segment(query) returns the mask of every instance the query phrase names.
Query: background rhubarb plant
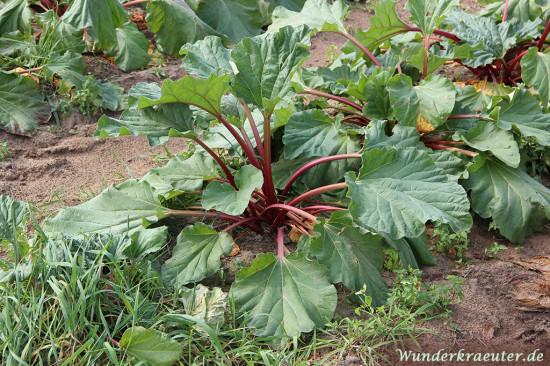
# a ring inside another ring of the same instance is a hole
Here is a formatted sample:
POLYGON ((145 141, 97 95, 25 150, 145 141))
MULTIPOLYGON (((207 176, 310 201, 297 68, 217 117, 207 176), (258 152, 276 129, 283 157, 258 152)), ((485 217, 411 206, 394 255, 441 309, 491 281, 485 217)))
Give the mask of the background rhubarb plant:
POLYGON ((407 5, 414 27, 398 18, 393 1, 381 1, 369 29, 352 34, 341 23, 347 7, 343 1, 307 0, 300 13, 278 7, 273 13, 273 23, 265 34, 243 39, 231 50, 224 47, 224 39, 214 35, 182 46, 183 66, 190 74, 176 81, 167 80, 162 83, 139 83, 129 91, 128 107, 119 118, 103 116, 98 123, 97 138, 145 134, 151 145, 159 145, 171 138, 190 138, 198 146, 191 158, 175 157, 164 167, 152 169, 145 177, 112 186, 87 203, 62 209, 56 217, 45 222, 44 231, 50 236, 89 233, 128 235, 137 248, 162 248, 167 236, 166 217, 192 217, 203 220, 182 229, 171 257, 160 268, 165 285, 177 289, 217 273, 221 255, 230 255, 235 236, 247 231, 274 236, 274 252, 264 253, 238 273, 230 291, 238 312, 261 336, 284 335, 291 337, 324 325, 336 307, 336 282, 371 298, 374 306, 383 304, 389 291, 381 275, 384 249, 395 249, 404 267, 434 264, 427 248, 426 222, 446 223, 457 233, 472 226, 471 210, 483 217, 490 217, 502 235, 517 243, 547 222, 550 215, 550 191, 525 172, 525 155, 533 146, 546 148, 550 142, 550 124, 542 70, 545 64, 543 22, 539 20, 519 21, 476 15, 457 15, 457 1, 410 0, 407 5), (340 33, 349 40, 331 67, 306 69, 301 64, 307 59, 310 35, 324 31, 340 33), (480 85, 458 85, 436 72, 437 67, 453 59, 477 71, 480 85), (486 34, 480 26, 466 30, 466 21, 491 23, 497 27, 502 50, 488 56, 486 34), (285 246, 283 238, 288 229, 302 234, 296 249, 285 246), (526 83, 534 77, 535 93, 517 84, 519 67, 526 83), (519 65, 510 63, 505 54, 513 46, 518 46, 519 65), (521 47, 535 43, 521 58, 521 47), (466 39, 475 32, 483 32, 483 37, 466 39))

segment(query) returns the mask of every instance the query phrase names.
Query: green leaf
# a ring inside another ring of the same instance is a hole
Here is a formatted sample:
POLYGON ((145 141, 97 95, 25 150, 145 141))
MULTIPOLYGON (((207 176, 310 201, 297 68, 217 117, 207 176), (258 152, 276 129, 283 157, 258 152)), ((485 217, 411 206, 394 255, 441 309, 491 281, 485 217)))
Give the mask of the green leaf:
POLYGON ((270 4, 270 9, 275 9, 279 6, 281 6, 287 9, 292 11, 299 12, 302 8, 303 7, 306 0, 266 0, 266 2, 270 4))
POLYGON ((125 250, 129 258, 138 259, 143 259, 147 254, 159 252, 164 246, 166 242, 168 233, 168 228, 164 226, 144 230, 140 230, 132 235, 132 244, 125 250))
POLYGON ((13 242, 17 241, 17 235, 23 228, 30 214, 28 203, 24 202, 15 201, 8 196, 0 195, 0 242, 7 240, 13 242))
POLYGON ((191 282, 199 281, 215 273, 219 270, 221 263, 220 256, 229 254, 233 247, 233 240, 227 232, 223 231, 218 233, 211 227, 199 222, 192 226, 188 226, 178 235, 177 242, 170 259, 166 261, 162 267, 162 277, 165 282, 176 287, 185 285, 191 282))
POLYGON ((247 326, 257 327, 255 333, 259 336, 282 336, 291 337, 296 336, 303 332, 310 332, 315 327, 322 327, 333 315, 337 300, 336 288, 330 284, 330 275, 326 267, 306 259, 306 252, 295 252, 282 259, 278 259, 272 254, 259 254, 257 259, 252 262, 251 266, 238 272, 236 279, 231 288, 231 295, 234 299, 238 311, 244 312, 247 319, 247 326))
POLYGON ((440 75, 432 74, 420 82, 419 86, 413 86, 410 77, 402 74, 398 74, 391 78, 387 85, 389 90, 390 102, 398 121, 403 125, 416 127, 421 123, 427 121, 434 129, 444 124, 454 108, 456 94, 456 90, 452 82, 448 79, 440 75))
POLYGON ((522 243, 526 236, 541 228, 547 223, 550 216, 550 191, 518 168, 512 168, 497 160, 488 158, 483 166, 477 170, 470 173, 469 178, 462 183, 466 189, 471 191, 472 207, 476 213, 485 218, 492 217, 494 226, 499 229, 501 234, 513 242, 522 243))
MULTIPOLYGON (((151 146, 156 146, 165 143, 173 133, 175 131, 183 133, 195 131, 195 123, 193 114, 188 105, 181 103, 175 103, 171 104, 162 104, 157 107, 148 107, 141 109, 129 109, 123 112, 119 119, 112 118, 104 115, 98 120, 98 127, 94 135, 97 140, 108 136, 113 137, 128 135, 138 136, 139 135, 146 135, 151 146)), ((137 101, 140 97, 147 98, 147 100, 156 100, 160 99, 162 94, 161 89, 157 83, 139 83, 130 89, 129 94, 129 103, 131 108, 137 106, 137 101)))
POLYGON ((436 265, 436 263, 427 247, 428 241, 426 232, 417 237, 405 237, 401 239, 395 240, 388 236, 389 235, 382 234, 388 247, 397 251, 402 265, 406 268, 410 267, 413 268, 421 268, 419 266, 436 265))
POLYGON ((364 45, 371 51, 373 51, 379 46, 387 40, 401 33, 407 32, 409 26, 402 21, 397 14, 395 8, 397 3, 392 0, 385 0, 380 2, 375 11, 375 15, 370 18, 370 26, 366 31, 362 30, 357 30, 356 39, 364 45))
POLYGON ((282 28, 288 26, 297 27, 305 25, 311 28, 316 32, 333 31, 343 33, 347 33, 345 26, 343 22, 343 18, 347 11, 348 7, 343 0, 338 0, 331 4, 325 0, 307 0, 299 13, 287 9, 282 7, 277 8, 273 11, 272 18, 272 24, 268 27, 268 32, 277 32, 282 28))
POLYGON ((351 215, 346 211, 338 211, 333 213, 328 221, 323 220, 313 228, 314 236, 310 237, 309 253, 321 263, 327 267, 330 273, 332 283, 342 283, 353 291, 360 291, 366 284, 367 295, 372 297, 374 306, 380 306, 385 303, 387 290, 386 284, 380 274, 384 263, 383 243, 384 241, 382 237, 373 233, 363 231, 355 226, 351 215))
POLYGON ((29 9, 27 0, 11 0, 4 3, 2 7, 0 7, 0 36, 6 33, 18 30, 22 33, 26 33, 30 31, 30 24, 32 17, 32 11, 29 9))
MULTIPOLYGON (((507 19, 517 19, 521 24, 532 20, 538 20, 542 14, 544 10, 548 10, 548 1, 532 0, 509 0, 507 3, 508 8, 507 13, 507 19)), ((505 1, 498 1, 487 6, 479 12, 480 15, 498 20, 502 20, 504 10, 506 3, 505 1)))
MULTIPOLYGON (((215 330, 219 330, 225 321, 226 309, 228 306, 228 294, 223 292, 221 288, 216 287, 211 290, 201 284, 199 284, 191 289, 184 287, 182 288, 183 292, 180 299, 185 309, 186 313, 208 324, 213 325, 215 330)), ((200 332, 204 332, 203 328, 197 324, 193 327, 200 332)))
POLYGON ((214 36, 209 36, 192 44, 188 43, 182 47, 180 54, 184 56, 181 66, 187 70, 191 74, 195 74, 202 78, 207 78, 212 74, 220 75, 224 73, 233 76, 233 70, 230 61, 230 57, 231 51, 224 47, 221 38, 214 36))
POLYGON ((393 116, 393 110, 390 103, 389 91, 387 86, 394 73, 385 70, 375 74, 371 77, 369 79, 363 90, 364 98, 363 112, 368 119, 391 119, 393 116))
POLYGON ((519 166, 520 160, 519 146, 515 140, 514 135, 511 131, 504 130, 498 127, 496 123, 484 121, 478 121, 475 127, 471 128, 467 134, 457 130, 455 137, 460 138, 470 146, 481 151, 490 151, 498 158, 508 165, 515 168, 519 166))
POLYGON ((409 0, 404 7, 411 13, 410 21, 411 21, 418 25, 424 35, 430 35, 449 14, 454 7, 458 6, 460 0, 409 0))
POLYGON ((390 136, 386 135, 386 126, 388 121, 375 120, 370 123, 366 131, 364 145, 365 150, 379 149, 386 147, 394 147, 399 148, 414 147, 421 150, 425 150, 425 145, 420 140, 420 133, 413 127, 408 127, 397 124, 394 127, 390 136))
POLYGON ((454 181, 458 181, 464 174, 466 170, 466 166, 463 159, 455 155, 456 154, 460 155, 447 150, 435 150, 428 152, 437 167, 441 168, 449 177, 449 180, 454 181))
POLYGON ((222 183, 219 181, 211 181, 203 192, 202 199, 202 206, 207 210, 214 208, 218 211, 231 215, 239 215, 243 213, 248 205, 253 191, 258 188, 261 188, 263 184, 263 176, 261 171, 250 165, 242 167, 235 176, 236 189, 228 183, 222 183))
MULTIPOLYGON (((171 186, 171 190, 188 191, 202 190, 204 181, 208 179, 212 179, 217 177, 217 165, 213 159, 209 156, 204 156, 199 153, 195 153, 190 158, 183 160, 177 157, 170 160, 166 166, 150 169, 149 173, 141 179, 146 180, 151 176, 155 176, 161 179, 162 181, 171 186)), ((150 184, 156 188, 154 183, 150 184)))
MULTIPOLYGON (((466 43, 464 44, 455 45, 451 43, 446 44, 444 49, 437 45, 432 46, 428 51, 427 74, 432 74, 436 69, 447 61, 457 59, 472 58, 475 49, 481 48, 480 44, 475 48, 466 43)), ((418 47, 416 53, 407 61, 411 66, 415 67, 419 70, 423 70, 425 51, 423 47, 418 47)))
POLYGON ((75 0, 62 18, 64 22, 79 30, 92 27, 97 35, 98 41, 98 47, 107 50, 116 44, 117 38, 115 29, 123 25, 127 19, 128 15, 121 3, 117 0, 75 0))
POLYGON ((117 42, 112 48, 105 52, 106 55, 114 58, 116 65, 122 70, 126 72, 142 68, 148 65, 151 58, 148 53, 149 41, 144 34, 139 31, 135 23, 131 22, 127 22, 120 27, 116 29, 117 42))
POLYGON ((521 75, 524 82, 528 85, 533 87, 540 95, 543 106, 547 106, 550 99, 550 81, 549 77, 550 69, 550 55, 548 51, 543 52, 538 52, 538 47, 531 47, 528 51, 522 58, 520 62, 521 66, 521 75))
POLYGON ((333 124, 331 117, 322 110, 314 109, 296 113, 291 116, 285 126, 285 133, 283 137, 285 159, 294 159, 300 155, 304 157, 327 156, 337 149, 347 137, 341 133, 338 120, 333 124))
POLYGON ((161 205, 156 193, 148 183, 134 180, 129 180, 116 187, 112 185, 95 197, 85 203, 75 206, 62 208, 55 217, 45 221, 43 228, 45 232, 75 235, 82 233, 101 233, 114 235, 124 233, 132 234, 156 222, 167 215, 170 211, 161 205))
POLYGON ((87 66, 82 60, 82 56, 72 51, 67 51, 61 56, 57 54, 53 54, 51 59, 49 63, 42 68, 47 78, 51 81, 53 81, 54 75, 64 71, 65 70, 71 70, 77 73, 82 74, 84 70, 87 66))
POLYGON ((185 7, 174 1, 155 0, 148 3, 146 20, 149 28, 156 36, 158 45, 162 47, 163 51, 173 56, 177 56, 182 46, 187 43, 192 43, 209 35, 215 35, 223 37, 208 25, 201 20, 190 8, 185 7))
POLYGON ((309 51, 305 48, 305 44, 309 42, 309 29, 303 27, 296 29, 288 27, 282 29, 277 33, 267 33, 261 36, 243 39, 231 52, 231 56, 238 70, 233 87, 235 94, 249 104, 253 104, 259 107, 265 115, 270 115, 280 101, 290 101, 295 95, 290 80, 294 73, 309 55, 309 51))
POLYGON ((183 103, 193 105, 206 111, 214 115, 222 115, 221 110, 221 100, 223 95, 230 89, 229 83, 229 75, 224 75, 218 76, 212 75, 207 79, 199 79, 189 75, 175 82, 169 79, 165 80, 162 85, 160 98, 156 99, 150 99, 145 96, 140 96, 138 100, 138 108, 143 108, 166 103, 183 103))
POLYGON ((243 38, 256 36, 261 33, 263 22, 262 15, 257 0, 211 0, 209 1, 201 1, 196 12, 198 16, 214 29, 218 32, 227 36, 232 44, 236 44, 243 38))
POLYGON ((519 131, 523 136, 532 137, 541 145, 546 146, 550 146, 550 114, 543 114, 538 101, 528 90, 517 89, 514 94, 512 99, 508 101, 507 98, 503 98, 500 102, 495 105, 489 115, 493 120, 497 121, 499 127, 505 130, 512 130, 519 131))
POLYGON ((125 331, 120 341, 120 347, 140 361, 149 362, 154 366, 171 366, 180 358, 183 353, 183 347, 176 341, 172 340, 164 333, 150 329, 146 329, 140 326, 133 326, 125 331))
POLYGON ((83 39, 84 29, 79 30, 67 23, 61 20, 54 10, 50 10, 43 13, 36 13, 35 16, 36 23, 42 28, 45 33, 50 34, 54 42, 57 52, 63 53, 63 50, 71 51, 77 54, 83 53, 86 48, 86 43, 83 39))
POLYGON ((347 195, 351 200, 349 210, 355 221, 362 228, 379 233, 386 233, 393 239, 399 239, 406 236, 417 237, 425 230, 425 224, 428 220, 449 223, 455 232, 466 230, 471 227, 472 219, 469 213, 469 204, 465 190, 455 182, 451 181, 445 172, 436 166, 427 153, 414 148, 399 149, 391 148, 367 150, 363 154, 363 165, 357 176, 353 173, 346 173, 346 182, 349 189, 347 195))
POLYGON ((38 126, 39 122, 49 120, 51 113, 49 105, 45 103, 43 95, 39 93, 38 87, 35 81, 29 77, 0 72, 0 103, 0 128, 8 132, 21 135, 30 136, 34 134, 38 126))
POLYGON ((509 21, 496 25, 493 19, 489 18, 485 18, 478 15, 455 10, 443 23, 451 29, 453 33, 463 41, 475 46, 480 44, 484 47, 478 47, 473 51, 473 55, 470 60, 466 59, 465 63, 469 66, 474 68, 491 63, 493 60, 502 58, 506 52, 516 41, 518 29, 515 23, 509 21))

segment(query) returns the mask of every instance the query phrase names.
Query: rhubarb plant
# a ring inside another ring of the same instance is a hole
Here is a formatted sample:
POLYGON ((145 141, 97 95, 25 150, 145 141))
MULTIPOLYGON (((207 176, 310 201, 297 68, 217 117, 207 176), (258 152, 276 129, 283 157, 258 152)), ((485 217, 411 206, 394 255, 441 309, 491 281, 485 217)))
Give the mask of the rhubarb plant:
POLYGON ((182 65, 190 74, 176 81, 137 84, 129 92, 128 108, 119 118, 101 117, 95 138, 146 135, 152 147, 173 138, 191 139, 197 146, 192 157, 176 157, 163 167, 153 169, 142 178, 111 187, 87 203, 62 209, 56 217, 45 221, 44 230, 51 235, 90 233, 129 234, 137 247, 159 247, 167 238, 166 218, 198 218, 180 232, 171 257, 160 268, 167 287, 182 287, 217 273, 221 257, 232 253, 234 239, 249 231, 274 237, 273 251, 262 253, 237 275, 230 291, 238 312, 261 336, 294 336, 324 325, 336 307, 336 282, 371 297, 374 306, 384 304, 388 288, 381 276, 385 248, 398 252, 402 265, 416 268, 434 263, 427 247, 426 222, 447 223, 456 233, 472 227, 471 209, 482 217, 492 217, 494 227, 511 240, 519 242, 549 221, 550 191, 522 170, 522 140, 548 147, 549 120, 538 98, 525 88, 506 87, 477 90, 472 86, 461 87, 432 71, 441 60, 474 58, 480 44, 460 44, 460 38, 441 28, 452 15, 458 1, 411 0, 407 5, 416 28, 406 25, 396 16, 393 1, 380 2, 370 29, 352 36, 341 23, 346 10, 343 1, 308 0, 299 14, 280 8, 273 12, 273 26, 264 34, 241 40, 232 50, 225 48, 223 39, 214 35, 182 47, 182 65), (326 31, 339 33, 351 41, 331 67, 306 69, 301 66, 308 56, 311 34, 326 31), (301 234, 297 247, 285 245, 284 235, 289 231, 301 234), (434 34, 451 40, 432 43, 434 34))

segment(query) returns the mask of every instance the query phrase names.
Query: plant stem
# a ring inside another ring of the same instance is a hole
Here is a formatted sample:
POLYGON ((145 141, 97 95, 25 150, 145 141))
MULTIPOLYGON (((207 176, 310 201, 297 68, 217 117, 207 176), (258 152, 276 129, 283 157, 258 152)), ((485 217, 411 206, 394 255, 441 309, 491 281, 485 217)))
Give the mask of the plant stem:
POLYGON ((226 165, 216 153, 200 140, 198 138, 194 139, 193 140, 207 151, 214 159, 222 169, 224 173, 229 181, 230 184, 236 189, 237 189, 237 187, 235 183, 234 178, 230 171, 226 165))
POLYGON ((151 0, 132 0, 134 1, 130 1, 123 4, 124 7, 125 5, 125 7, 137 4, 144 3, 149 1, 151 0))
POLYGON ((25 74, 33 72, 42 70, 43 66, 41 66, 39 67, 31 68, 26 70, 22 70, 14 71, 16 73, 21 74, 25 74))
POLYGON ((479 118, 483 117, 479 114, 464 114, 462 115, 452 115, 447 117, 448 120, 465 119, 475 118, 479 118))
POLYGON ((236 140, 243 150, 251 164, 257 168, 260 169, 259 163, 255 155, 255 153, 251 145, 248 145, 245 141, 227 120, 221 115, 214 115, 228 130, 236 140))
POLYGON ((274 204, 265 208, 263 212, 262 211, 262 216, 268 211, 273 209, 277 209, 281 210, 280 214, 284 214, 288 211, 295 213, 314 222, 317 222, 317 218, 314 216, 300 209, 290 205, 282 204, 274 204))
POLYGON ((338 183, 320 187, 309 191, 295 198, 288 203, 289 206, 294 206, 306 199, 307 199, 316 195, 324 193, 329 191, 338 189, 347 188, 347 184, 344 182, 340 183, 338 183))
POLYGON ((508 8, 508 2, 510 1, 506 0, 505 1, 504 11, 503 14, 502 23, 504 23, 506 21, 508 8))
MULTIPOLYGON (((444 31, 436 29, 437 30, 434 30, 433 34, 440 35, 450 39, 456 42, 459 42, 460 40, 457 36, 449 32, 444 31)), ((410 27, 406 30, 409 31, 418 32, 422 32, 422 30, 420 28, 416 27, 410 27)))
MULTIPOLYGON (((242 134, 245 141, 248 146, 252 147, 253 145, 246 132, 243 125, 240 128, 241 134, 242 134)), ((261 165, 254 152, 253 157, 253 165, 257 167, 258 168, 260 168, 261 165)))
POLYGON ((251 221, 260 220, 262 219, 259 217, 247 217, 249 218, 240 219, 242 220, 238 221, 224 229, 222 230, 228 232, 229 232, 236 227, 243 225, 251 221))
POLYGON ((349 123, 357 125, 362 127, 367 126, 368 126, 368 122, 366 122, 359 118, 355 116, 350 116, 343 118, 341 121, 341 123, 349 123))
POLYGON ((338 207, 336 207, 324 205, 320 205, 316 206, 311 206, 304 208, 302 208, 302 210, 307 211, 314 211, 318 212, 331 211, 348 210, 349 209, 338 207))
POLYGON ((266 197, 266 204, 273 204, 277 202, 273 180, 271 168, 271 143, 270 120, 270 115, 264 115, 264 150, 263 169, 264 183, 262 189, 266 197))
POLYGON ((362 52, 366 54, 369 58, 376 66, 380 67, 382 66, 378 60, 376 58, 364 45, 360 43, 357 39, 347 32, 343 33, 339 33, 341 34, 348 39, 358 47, 362 52))
POLYGON ((361 154, 357 153, 353 153, 351 154, 346 154, 329 156, 314 160, 306 164, 297 170, 290 178, 286 184, 283 190, 282 194, 283 198, 287 195, 292 185, 301 174, 315 166, 323 163, 338 160, 353 158, 361 158, 361 154))
POLYGON ((260 157, 260 158, 264 159, 264 153, 263 144, 258 130, 256 125, 249 107, 248 106, 243 100, 239 99, 240 102, 243 107, 246 114, 252 130, 253 132, 256 143, 260 157))
POLYGON ((429 35, 425 35, 424 38, 424 58, 422 74, 422 79, 424 79, 427 77, 428 69, 428 57, 429 39, 429 35))
POLYGON ((362 111, 362 106, 347 99, 342 97, 335 96, 331 94, 326 93, 313 89, 309 88, 305 90, 300 92, 300 94, 310 94, 320 96, 325 98, 334 100, 347 105, 351 107, 360 111, 362 111))
POLYGON ((434 150, 445 150, 456 151, 462 153, 462 154, 473 158, 474 157, 478 155, 479 154, 472 151, 467 150, 458 148, 450 147, 446 145, 436 144, 426 144, 426 147, 428 147, 434 150))
POLYGON ((284 259, 284 227, 279 227, 278 230, 277 234, 278 254, 278 258, 280 259, 284 259))
POLYGON ((226 221, 239 222, 243 220, 241 217, 226 214, 215 211, 204 211, 182 210, 178 210, 170 209, 170 210, 167 216, 181 216, 200 217, 215 218, 219 218, 226 221))
POLYGON ((546 40, 548 35, 550 32, 550 17, 543 32, 537 44, 539 51, 541 50, 546 40))

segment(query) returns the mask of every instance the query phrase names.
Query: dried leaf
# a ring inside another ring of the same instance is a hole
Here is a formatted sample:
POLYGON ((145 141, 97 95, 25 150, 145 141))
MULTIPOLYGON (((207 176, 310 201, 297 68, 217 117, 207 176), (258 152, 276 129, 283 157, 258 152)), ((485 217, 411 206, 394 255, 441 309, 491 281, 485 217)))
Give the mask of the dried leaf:
POLYGON ((540 272, 545 276, 550 276, 550 256, 535 256, 530 259, 526 260, 514 260, 513 262, 527 269, 528 269, 540 272))
POLYGON ((533 277, 514 281, 514 288, 512 298, 517 307, 522 310, 531 311, 541 311, 550 310, 550 277, 533 277))
POLYGON ((484 327, 483 332, 483 337, 485 341, 485 342, 489 342, 494 336, 495 326, 492 324, 488 324, 484 327))

